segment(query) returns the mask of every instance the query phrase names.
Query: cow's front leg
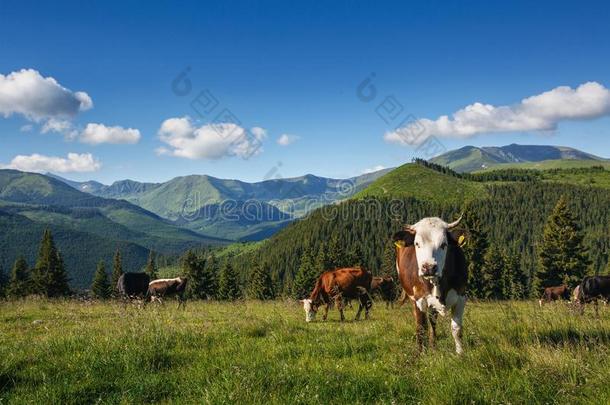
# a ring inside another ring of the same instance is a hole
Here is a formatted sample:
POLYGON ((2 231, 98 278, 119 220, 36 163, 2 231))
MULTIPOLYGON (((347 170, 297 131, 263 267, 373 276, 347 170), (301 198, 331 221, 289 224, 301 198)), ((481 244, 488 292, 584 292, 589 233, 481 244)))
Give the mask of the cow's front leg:
POLYGON ((427 306, 425 298, 421 298, 418 300, 413 302, 413 306, 414 316, 416 323, 416 340, 420 353, 423 349, 423 343, 426 332, 427 322, 427 316, 426 314, 427 310, 427 306))
POLYGON ((438 314, 437 310, 431 309, 429 310, 428 311, 428 320, 430 325, 429 328, 429 346, 434 349, 436 337, 436 326, 438 314))
POLYGON ((342 323, 345 319, 344 312, 344 307, 343 300, 341 295, 338 295, 335 299, 335 303, 340 314, 340 320, 342 323))
POLYGON ((457 301, 453 307, 452 312, 451 330, 455 342, 456 350, 456 354, 463 354, 462 337, 462 328, 464 309, 465 309, 466 297, 464 296, 458 296, 457 301))
POLYGON ((331 305, 331 302, 327 302, 324 307, 324 313, 322 317, 322 320, 325 321, 327 320, 328 313, 331 305))

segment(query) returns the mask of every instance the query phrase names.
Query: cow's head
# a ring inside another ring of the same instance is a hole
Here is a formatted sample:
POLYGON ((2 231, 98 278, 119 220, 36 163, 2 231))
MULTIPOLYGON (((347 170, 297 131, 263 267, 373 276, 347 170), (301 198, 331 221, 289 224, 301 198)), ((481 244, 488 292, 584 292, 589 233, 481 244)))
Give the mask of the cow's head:
POLYGON ((299 301, 303 304, 303 306, 306 316, 306 322, 310 322, 314 320, 318 309, 318 306, 310 299, 303 299, 299 301))
POLYGON ((437 279, 442 277, 447 252, 449 244, 458 244, 456 235, 451 230, 459 224, 461 217, 457 220, 451 223, 447 223, 439 218, 430 217, 432 218, 425 218, 413 225, 407 225, 403 231, 397 232, 394 236, 394 240, 397 245, 406 247, 410 246, 414 246, 418 265, 418 276, 429 279, 437 279))

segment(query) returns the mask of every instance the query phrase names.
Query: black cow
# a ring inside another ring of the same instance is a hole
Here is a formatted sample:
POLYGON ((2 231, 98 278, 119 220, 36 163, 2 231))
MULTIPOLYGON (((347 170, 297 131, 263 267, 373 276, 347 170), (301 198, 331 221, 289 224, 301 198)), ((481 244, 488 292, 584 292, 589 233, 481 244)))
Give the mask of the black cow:
POLYGON ((610 276, 588 276, 584 278, 579 287, 579 296, 577 297, 577 301, 581 306, 581 313, 584 312, 584 304, 593 302, 595 306, 596 315, 598 315, 598 300, 601 299, 607 302, 610 298, 610 276))
POLYGON ((125 273, 120 276, 116 287, 120 297, 124 299, 144 298, 146 295, 148 290, 150 279, 149 275, 145 273, 125 273))

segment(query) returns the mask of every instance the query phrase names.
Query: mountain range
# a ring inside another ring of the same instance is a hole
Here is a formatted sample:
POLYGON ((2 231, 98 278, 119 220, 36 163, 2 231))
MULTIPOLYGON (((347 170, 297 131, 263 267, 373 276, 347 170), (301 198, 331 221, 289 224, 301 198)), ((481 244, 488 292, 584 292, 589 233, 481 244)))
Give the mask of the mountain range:
MULTIPOLYGON (((50 227, 66 262, 73 286, 79 288, 88 286, 98 260, 106 260, 108 267, 116 248, 121 250, 126 271, 141 269, 151 250, 168 255, 177 255, 190 247, 227 245, 233 241, 249 241, 266 239, 320 207, 342 201, 362 198, 409 197, 422 201, 460 205, 465 202, 484 197, 489 193, 485 184, 441 173, 416 164, 407 164, 395 169, 388 169, 343 180, 307 175, 293 178, 268 180, 254 183, 197 175, 179 177, 163 183, 145 183, 126 179, 107 185, 94 181, 77 182, 54 176, 0 169, 0 268, 7 269, 19 255, 24 255, 33 266, 42 232, 50 227)), ((598 170, 540 171, 540 181, 610 188, 610 161, 570 148, 542 146, 509 145, 505 147, 481 148, 467 147, 441 155, 434 160, 465 171, 485 166, 484 171, 505 167, 529 167, 533 164, 562 168, 604 166, 598 170)))
POLYGON ((549 161, 563 160, 596 161, 606 161, 608 160, 570 147, 543 145, 524 145, 512 144, 505 146, 497 147, 493 146, 489 147, 485 147, 465 146, 461 148, 447 152, 436 157, 430 160, 434 163, 446 166, 458 172, 470 172, 484 170, 502 164, 514 164, 549 161))
POLYGON ((143 208, 181 226, 202 234, 234 240, 259 240, 269 236, 293 220, 301 217, 314 209, 354 195, 391 169, 387 169, 347 179, 336 179, 320 177, 309 174, 302 177, 273 179, 252 183, 228 179, 221 179, 205 175, 194 175, 179 177, 163 183, 144 183, 131 180, 117 181, 110 185, 104 185, 96 181, 76 182, 53 176, 78 190, 100 197, 124 200, 143 208))

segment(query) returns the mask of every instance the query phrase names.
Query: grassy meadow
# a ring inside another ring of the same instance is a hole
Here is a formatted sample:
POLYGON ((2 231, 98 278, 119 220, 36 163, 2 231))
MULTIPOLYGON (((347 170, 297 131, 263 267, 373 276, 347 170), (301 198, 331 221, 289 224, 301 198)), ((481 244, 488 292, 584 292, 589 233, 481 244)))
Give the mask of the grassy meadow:
MULTIPOLYGON (((327 322, 304 323, 304 312, 296 302, 278 301, 265 303, 249 301, 235 303, 189 302, 185 311, 176 310, 175 302, 143 309, 131 306, 124 310, 118 303, 32 300, 0 303, 0 403, 279 403, 327 404, 332 403, 514 403, 610 403, 610 308, 603 308, 598 319, 589 308, 585 316, 576 315, 567 305, 558 304, 539 309, 536 302, 502 303, 468 303, 465 317, 465 355, 454 355, 448 319, 440 319, 438 347, 417 355, 414 339, 414 327, 410 308, 387 309, 381 304, 373 308, 371 321, 338 323, 338 312, 333 311, 327 322)), ((348 319, 352 319, 355 311, 347 310, 348 319)))

